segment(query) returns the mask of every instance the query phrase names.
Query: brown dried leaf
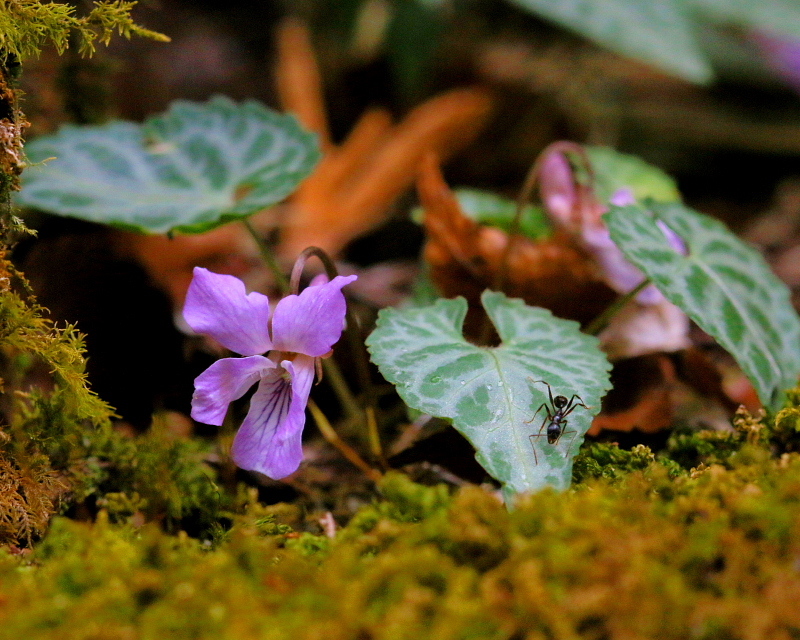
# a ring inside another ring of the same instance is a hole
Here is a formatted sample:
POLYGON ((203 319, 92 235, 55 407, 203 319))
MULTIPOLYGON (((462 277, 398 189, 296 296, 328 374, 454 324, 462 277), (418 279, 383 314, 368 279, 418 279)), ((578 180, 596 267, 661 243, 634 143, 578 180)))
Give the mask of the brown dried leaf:
POLYGON ((619 431, 624 432, 636 429, 645 433, 654 433, 671 428, 675 414, 673 396, 673 390, 676 380, 675 368, 667 356, 660 354, 628 359, 623 366, 617 366, 612 375, 616 380, 615 387, 603 403, 617 405, 606 409, 594 419, 588 435, 596 435, 604 430, 619 431))
POLYGON ((389 129, 386 115, 381 112, 368 112, 356 126, 352 135, 339 149, 331 151, 320 166, 323 178, 309 177, 310 186, 301 190, 296 198, 291 199, 281 249, 284 256, 294 256, 309 245, 319 246, 335 256, 350 241, 382 222, 396 199, 412 185, 423 157, 431 152, 445 159, 470 142, 484 126, 492 107, 492 99, 486 91, 474 87, 449 91, 433 98, 414 109, 399 125, 389 129))
POLYGON ((181 309, 195 266, 203 266, 216 272, 234 275, 244 280, 251 289, 267 291, 273 280, 260 259, 257 246, 241 224, 233 223, 222 226, 204 234, 169 237, 161 235, 147 235, 121 231, 114 232, 113 241, 118 252, 124 256, 130 256, 145 268, 154 283, 169 296, 175 309, 181 309))
MULTIPOLYGON (((481 291, 494 286, 510 240, 508 234, 497 228, 482 226, 465 216, 453 194, 445 182, 434 157, 428 155, 422 165, 417 184, 420 198, 425 212, 424 223, 428 238, 423 256, 430 266, 433 281, 445 297, 463 296, 477 309, 481 291)), ((536 243, 525 237, 516 237, 507 258, 507 272, 503 289, 508 296, 522 298, 528 304, 548 308, 559 316, 585 322, 596 317, 617 295, 600 280, 594 263, 563 235, 558 234, 547 240, 536 243)))

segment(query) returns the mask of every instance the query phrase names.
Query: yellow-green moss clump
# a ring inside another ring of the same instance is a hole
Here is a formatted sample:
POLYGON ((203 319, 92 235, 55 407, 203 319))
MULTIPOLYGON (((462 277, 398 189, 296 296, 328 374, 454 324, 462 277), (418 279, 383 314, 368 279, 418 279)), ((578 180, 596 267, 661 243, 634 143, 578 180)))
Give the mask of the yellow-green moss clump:
POLYGON ((788 639, 800 637, 800 461, 797 453, 774 458, 764 449, 747 444, 723 465, 715 464, 676 476, 658 462, 613 480, 592 480, 564 494, 547 491, 523 499, 511 513, 486 490, 470 486, 451 496, 441 487, 421 487, 394 473, 383 482, 381 499, 358 514, 334 539, 295 533, 275 519, 275 510, 253 504, 216 546, 183 536, 169 536, 153 524, 137 529, 100 518, 92 525, 59 518, 29 558, 0 557, 0 637, 50 640, 204 638, 217 640, 300 639, 536 639, 543 638, 676 639, 697 638, 788 639))
POLYGON ((136 3, 118 0, 94 2, 93 8, 84 16, 75 16, 75 7, 68 3, 52 2, 41 2, 37 0, 4 0, 0 5, 0 50, 4 56, 9 54, 21 58, 37 55, 47 44, 53 44, 61 54, 68 47, 71 34, 77 36, 80 53, 86 55, 93 54, 97 41, 107 45, 115 31, 129 39, 132 34, 162 41, 169 41, 166 36, 146 29, 133 22, 129 14, 136 3))
POLYGON ((29 545, 44 532, 52 514, 77 506, 87 507, 90 513, 94 504, 105 507, 114 519, 124 520, 135 515, 165 523, 168 529, 184 518, 193 517, 196 527, 207 528, 216 522, 222 497, 214 483, 215 473, 202 460, 210 446, 202 441, 177 440, 156 429, 134 440, 112 429, 112 409, 88 388, 86 381, 83 339, 73 326, 55 327, 32 296, 19 294, 16 290, 26 291, 25 280, 0 253, 0 545, 29 545))

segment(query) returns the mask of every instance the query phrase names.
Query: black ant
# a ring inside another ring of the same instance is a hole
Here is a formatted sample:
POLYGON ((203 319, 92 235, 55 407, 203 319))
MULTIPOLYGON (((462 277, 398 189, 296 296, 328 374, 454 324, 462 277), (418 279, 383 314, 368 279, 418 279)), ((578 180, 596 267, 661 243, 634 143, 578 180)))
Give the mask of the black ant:
POLYGON ((536 416, 544 407, 546 414, 538 433, 529 436, 534 453, 536 466, 538 463, 538 457, 533 439, 539 437, 546 437, 549 444, 557 445, 562 436, 571 433, 573 434, 565 454, 566 458, 577 435, 577 430, 566 430, 567 422, 566 417, 578 406, 590 409, 583 402, 581 397, 575 393, 569 400, 563 395, 553 396, 551 387, 547 382, 540 380, 535 382, 541 382, 548 387, 549 405, 543 402, 536 411, 530 421, 525 422, 528 424, 534 420, 536 416), (542 432, 546 425, 546 432, 542 432))

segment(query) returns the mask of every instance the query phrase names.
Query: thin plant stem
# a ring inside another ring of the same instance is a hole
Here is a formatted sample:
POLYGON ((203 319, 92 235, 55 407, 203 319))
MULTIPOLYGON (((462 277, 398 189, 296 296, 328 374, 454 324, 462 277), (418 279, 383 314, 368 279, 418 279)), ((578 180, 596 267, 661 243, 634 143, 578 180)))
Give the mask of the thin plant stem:
MULTIPOLYGON (((502 291, 508 277, 510 269, 510 260, 514 245, 520 235, 522 216, 526 206, 530 203, 535 188, 539 182, 543 161, 552 152, 570 152, 576 154, 583 162, 592 183, 593 179, 593 171, 585 151, 581 145, 567 141, 559 141, 552 144, 542 151, 532 165, 526 176, 516 200, 515 214, 511 222, 508 233, 508 240, 501 257, 499 267, 492 285, 493 291, 502 291)), ((488 343, 492 333, 492 327, 491 322, 487 316, 484 321, 479 341, 480 345, 488 343)))
POLYGON ((644 288, 650 284, 650 279, 645 279, 632 290, 620 296, 584 329, 585 333, 596 336, 607 327, 610 322, 615 315, 641 292, 644 288))
MULTIPOLYGON (((362 411, 359 404, 350 389, 336 361, 330 358, 326 358, 321 361, 325 375, 329 377, 331 385, 345 412, 351 417, 362 417, 362 411)), ((300 255, 296 261, 291 274, 289 285, 291 292, 295 294, 299 293, 300 281, 307 259, 315 254, 322 262, 330 281, 338 275, 338 270, 333 262, 324 251, 316 247, 308 247, 300 255)), ((351 329, 352 319, 348 305, 346 313, 348 336, 351 329)))
POLYGON ((372 480, 376 482, 380 481, 382 477, 381 472, 367 464, 358 454, 354 449, 341 439, 331 425, 327 418, 315 402, 310 398, 307 405, 317 425, 324 438, 341 452, 343 456, 355 466, 361 470, 372 480))
POLYGON ((290 292, 289 283, 287 280, 270 248, 248 219, 244 218, 242 223, 256 243, 263 261, 273 274, 280 293, 285 296, 290 292))
MULTIPOLYGON (((366 350, 357 330, 358 324, 357 319, 348 306, 346 312, 346 333, 355 361, 363 393, 365 407, 364 412, 369 445, 372 455, 386 467, 382 446, 375 416, 376 397, 369 370, 366 350)), ((305 249, 298 258, 291 274, 290 285, 292 291, 297 291, 306 260, 314 255, 322 262, 329 280, 338 276, 337 268, 325 251, 313 246, 305 249)), ((346 411, 351 411, 355 408, 354 414, 361 416, 358 403, 354 399, 341 374, 336 363, 330 358, 322 362, 326 372, 335 369, 332 385, 346 411)))
MULTIPOLYGON (((270 248, 246 217, 242 222, 256 244, 264 262, 273 274, 281 295, 296 294, 299 289, 299 282, 306 259, 315 254, 322 262, 330 280, 339 274, 332 261, 325 252, 316 247, 308 247, 296 261, 290 281, 284 275, 270 248)), ((339 437, 324 414, 313 399, 309 398, 307 405, 325 439, 334 446, 352 463, 374 481, 379 481, 383 474, 371 467, 345 442, 339 437)), ((360 407, 345 381, 340 369, 333 359, 323 359, 322 365, 340 402, 347 413, 352 416, 361 416, 360 407)), ((368 374, 363 345, 357 337, 354 342, 356 322, 348 306, 346 312, 348 337, 355 348, 366 396, 370 401, 375 397, 368 374)), ((383 456, 374 415, 373 403, 368 406, 365 413, 371 451, 384 465, 383 456)))
POLYGON ((346 382, 339 366, 333 358, 324 358, 321 362, 325 375, 330 383, 346 414, 350 417, 360 417, 362 413, 361 408, 346 382))
POLYGON ((519 235, 522 216, 526 207, 532 199, 533 191, 539 181, 542 164, 551 152, 572 152, 581 158, 590 176, 590 181, 593 180, 592 168, 585 151, 581 146, 575 143, 566 141, 559 141, 550 145, 540 153, 526 176, 517 198, 514 218, 512 219, 508 234, 509 238, 500 261, 500 267, 496 275, 493 285, 494 290, 500 291, 505 283, 509 270, 509 261, 515 240, 519 235))

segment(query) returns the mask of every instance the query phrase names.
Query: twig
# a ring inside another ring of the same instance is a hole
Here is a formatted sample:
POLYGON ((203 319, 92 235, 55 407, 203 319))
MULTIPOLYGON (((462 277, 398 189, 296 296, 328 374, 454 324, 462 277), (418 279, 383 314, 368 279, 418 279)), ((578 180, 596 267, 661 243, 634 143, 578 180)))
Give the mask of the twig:
POLYGON ((355 466, 362 470, 372 481, 379 482, 383 475, 377 470, 368 465, 358 454, 357 452, 341 439, 331 425, 327 418, 318 406, 311 398, 308 402, 308 407, 323 436, 327 441, 338 449, 342 454, 346 458, 355 466))
MULTIPOLYGON (((348 306, 346 312, 346 333, 356 364, 365 402, 364 415, 371 453, 385 467, 385 460, 375 417, 375 394, 369 370, 366 350, 357 330, 358 322, 348 306)), ((317 247, 307 247, 296 260, 291 276, 290 285, 292 291, 297 291, 307 258, 313 255, 320 259, 330 280, 338 275, 337 268, 327 253, 317 247)), ((334 374, 342 384, 337 386, 336 380, 332 380, 334 390, 337 394, 342 393, 339 397, 345 410, 350 410, 352 414, 361 415, 357 404, 339 371, 335 361, 329 359, 322 362, 326 372, 336 369, 334 374)))

